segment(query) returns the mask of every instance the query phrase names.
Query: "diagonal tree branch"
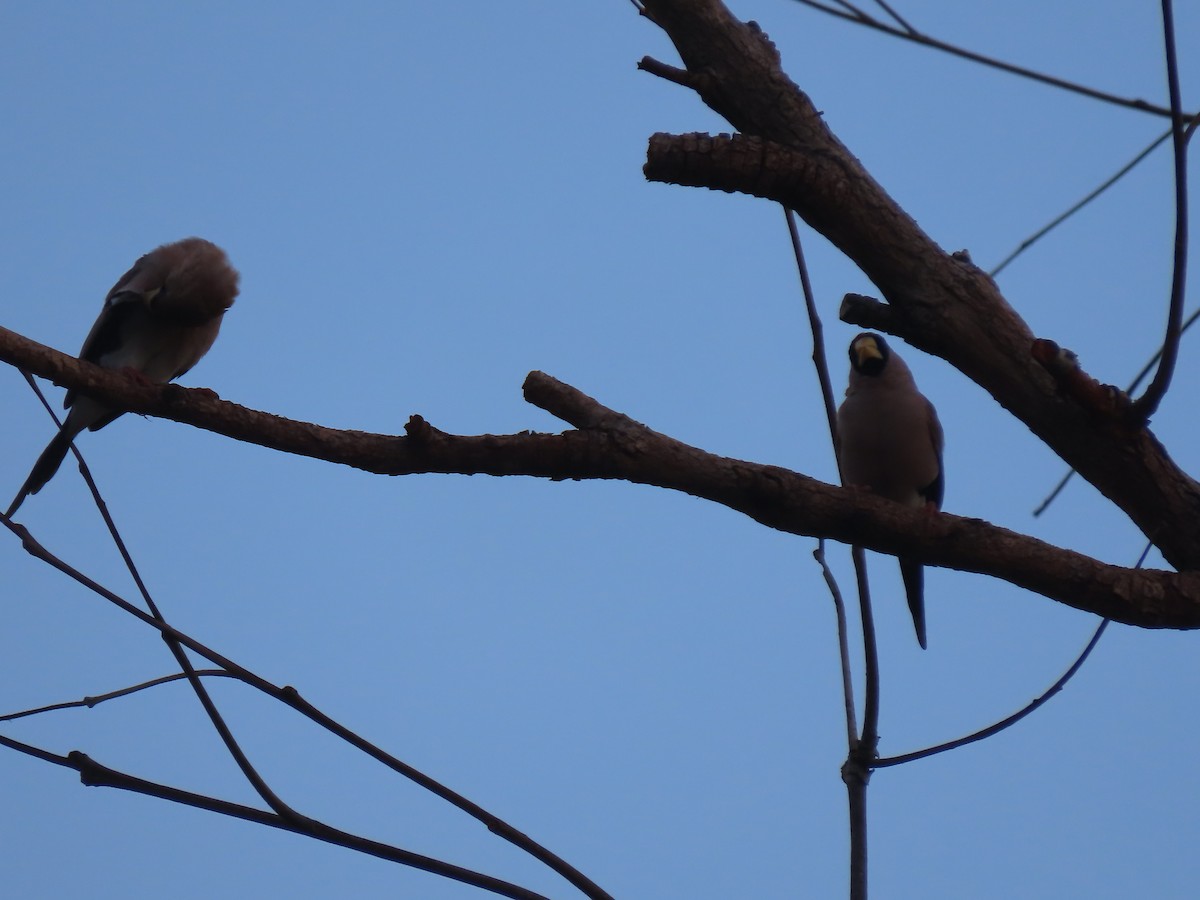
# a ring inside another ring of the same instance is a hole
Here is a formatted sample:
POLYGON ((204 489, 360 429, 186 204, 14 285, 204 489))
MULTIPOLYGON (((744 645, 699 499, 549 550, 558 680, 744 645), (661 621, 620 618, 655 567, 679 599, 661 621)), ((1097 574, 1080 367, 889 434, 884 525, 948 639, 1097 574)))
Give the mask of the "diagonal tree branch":
POLYGON ((517 900, 549 900, 542 895, 509 882, 446 862, 346 832, 316 820, 267 812, 239 804, 157 783, 104 766, 79 751, 73 751, 66 756, 68 765, 78 770, 83 785, 117 788, 292 832, 390 861, 399 863, 517 900))
POLYGON ((542 895, 514 884, 449 863, 336 829, 316 820, 287 817, 229 801, 164 785, 124 773, 101 764, 79 751, 71 751, 66 757, 0 734, 0 746, 52 764, 78 771, 83 785, 113 787, 300 834, 390 861, 409 866, 518 900, 549 900, 542 895))
POLYGON ((888 297, 888 305, 857 295, 848 296, 841 315, 846 321, 896 334, 950 362, 983 387, 1131 517, 1177 568, 1200 568, 1200 536, 1190 524, 1200 513, 1200 486, 1178 467, 1148 429, 1139 428, 1126 418, 1089 405, 1059 387, 1033 358, 1033 334, 999 293, 993 281, 966 260, 942 252, 876 187, 865 187, 846 166, 858 164, 853 160, 831 162, 826 154, 811 155, 748 136, 655 135, 650 142, 646 172, 651 180, 753 194, 795 207, 861 265, 888 297))
POLYGON ((1200 569, 1200 534, 1192 525, 1200 514, 1200 486, 1175 464, 1154 437, 1119 404, 1112 410, 1090 406, 1063 389, 1032 356, 1034 334, 1001 295, 994 282, 963 254, 948 254, 935 244, 892 199, 830 131, 811 102, 782 72, 777 51, 756 26, 738 22, 718 0, 650 0, 646 5, 654 20, 667 30, 689 72, 704 74, 696 89, 702 99, 746 135, 726 137, 656 135, 651 139, 645 173, 650 180, 748 193, 789 205, 860 267, 879 288, 887 304, 857 299, 843 306, 843 320, 898 335, 919 348, 943 358, 980 385, 1127 514, 1177 569, 1200 569))

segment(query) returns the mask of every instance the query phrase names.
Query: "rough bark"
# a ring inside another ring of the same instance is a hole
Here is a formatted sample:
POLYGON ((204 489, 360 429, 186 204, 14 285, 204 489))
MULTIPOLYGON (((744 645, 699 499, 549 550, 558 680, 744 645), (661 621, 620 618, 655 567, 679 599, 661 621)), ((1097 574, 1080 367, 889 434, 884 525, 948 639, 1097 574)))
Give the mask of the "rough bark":
POLYGON ((456 436, 438 430, 418 415, 410 418, 404 437, 330 428, 254 410, 223 400, 207 389, 147 385, 72 358, 0 327, 0 359, 129 411, 177 421, 266 447, 386 475, 427 473, 523 475, 553 479, 616 479, 675 490, 727 506, 771 528, 800 535, 821 536, 891 554, 903 554, 930 564, 998 577, 1073 607, 1132 625, 1155 628, 1200 628, 1200 574, 1125 569, 971 518, 942 514, 933 518, 860 491, 836 487, 780 467, 717 456, 668 437, 606 407, 577 390, 537 371, 529 375, 524 386, 526 400, 574 426, 562 434, 524 432, 511 435, 456 436))
POLYGON ((650 180, 752 194, 786 204, 854 261, 879 289, 887 304, 861 297, 848 297, 841 314, 845 321, 890 333, 944 359, 981 386, 1133 520, 1171 564, 1182 570, 1200 569, 1200 485, 1178 467, 1147 427, 1128 418, 1123 404, 1089 405, 1054 378, 1033 356, 1035 336, 1000 293, 995 283, 962 253, 950 254, 939 248, 893 200, 831 132, 808 97, 782 71, 777 50, 755 24, 738 22, 718 0, 645 0, 646 15, 667 31, 687 69, 679 70, 647 58, 641 67, 694 89, 706 103, 744 134, 735 136, 656 135, 651 139, 645 173, 650 180))

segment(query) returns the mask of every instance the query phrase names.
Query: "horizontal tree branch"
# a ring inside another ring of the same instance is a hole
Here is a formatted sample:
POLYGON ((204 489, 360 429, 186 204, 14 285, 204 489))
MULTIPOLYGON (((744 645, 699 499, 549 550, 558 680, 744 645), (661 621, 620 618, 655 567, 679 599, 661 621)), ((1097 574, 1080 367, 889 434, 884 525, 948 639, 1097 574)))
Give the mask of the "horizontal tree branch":
POLYGON ((930 564, 997 577, 1078 609, 1142 627, 1200 628, 1200 574, 1122 568, 977 520, 942 513, 932 517, 860 491, 836 487, 780 467, 717 456, 661 434, 601 404, 577 390, 537 371, 527 376, 525 399, 575 427, 563 434, 525 433, 510 435, 455 436, 438 430, 418 415, 409 420, 406 437, 328 428, 242 407, 202 389, 146 385, 67 356, 0 328, 0 358, 124 409, 181 422, 270 448, 387 475, 426 473, 524 475, 558 480, 616 479, 679 491, 729 507, 773 529, 800 535, 824 537, 890 554, 902 554, 930 564))

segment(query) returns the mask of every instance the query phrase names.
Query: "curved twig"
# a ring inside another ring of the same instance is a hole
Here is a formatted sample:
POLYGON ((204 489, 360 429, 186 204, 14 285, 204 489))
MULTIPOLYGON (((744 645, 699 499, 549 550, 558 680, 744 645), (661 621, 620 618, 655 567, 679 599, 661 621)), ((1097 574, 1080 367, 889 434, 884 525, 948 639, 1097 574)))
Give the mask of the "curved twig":
POLYGON ((1169 93, 1172 116, 1172 131, 1174 158, 1175 204, 1176 222, 1172 282, 1167 325, 1159 367, 1146 391, 1133 405, 1134 413, 1145 423, 1156 411, 1170 384, 1176 363, 1181 332, 1187 262, 1188 204, 1186 146, 1200 120, 1194 119, 1185 127, 1179 83, 1174 27, 1172 0, 1162 0, 1163 32, 1169 93))
MULTIPOLYGON (((8 714, 0 714, 0 723, 62 710, 80 708, 93 708, 103 703, 158 686, 187 679, 186 673, 179 672, 102 694, 84 697, 78 700, 61 702, 8 714)), ((194 671, 197 677, 225 677, 237 680, 237 676, 230 672, 218 669, 202 669, 194 671)))
POLYGON ((829 15, 956 56, 1032 80, 1118 106, 1168 117, 1172 115, 1171 110, 1143 100, 1123 97, 1020 66, 948 43, 914 31, 897 28, 865 15, 852 13, 830 7, 814 0, 794 0, 798 3, 829 15))
POLYGON ((858 739, 857 714, 855 705, 848 635, 848 626, 843 596, 825 557, 825 539, 819 539, 817 548, 813 552, 813 556, 821 568, 823 577, 832 597, 835 610, 846 726, 847 730, 848 747, 853 747, 858 739))
POLYGON ((1111 621, 1104 618, 1079 656, 1057 681, 1040 696, 1022 709, 988 727, 961 738, 921 750, 890 757, 879 758, 874 763, 874 768, 883 768, 922 759, 987 738, 1015 724, 1038 709, 1059 692, 1085 662, 1111 621))
MULTIPOLYGON (((1041 695, 1021 710, 992 725, 964 737, 922 750, 877 760, 874 767, 879 768, 896 765, 924 758, 981 740, 1007 728, 1034 712, 1063 689, 1066 684, 1080 669, 1111 622, 1104 618, 1079 656, 1057 681, 1041 695)), ((1153 545, 1147 543, 1134 566, 1135 570, 1142 567, 1153 545)))

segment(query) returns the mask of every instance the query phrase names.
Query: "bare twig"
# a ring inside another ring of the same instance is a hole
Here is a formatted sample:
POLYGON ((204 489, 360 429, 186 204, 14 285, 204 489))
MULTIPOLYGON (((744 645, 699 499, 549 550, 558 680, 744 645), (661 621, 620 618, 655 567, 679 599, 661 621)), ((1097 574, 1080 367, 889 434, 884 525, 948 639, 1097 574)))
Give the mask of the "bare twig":
POLYGON ((612 896, 564 860, 511 825, 461 795, 387 753, 326 715, 303 698, 294 688, 284 687, 281 691, 281 699, 294 709, 363 752, 480 821, 493 833, 512 843, 549 867, 593 900, 612 900, 612 896))
POLYGON ((996 277, 1014 260, 1039 240, 1082 209, 1106 191, 1132 170, 1162 143, 1172 136, 1174 129, 1168 129, 1107 180, 1077 203, 1058 216, 1045 226, 1024 240, 1003 260, 989 272, 989 276, 996 277))
MULTIPOLYGON (((835 404, 824 344, 823 329, 810 279, 794 214, 787 207, 783 207, 799 276, 812 335, 812 359, 817 375, 823 401, 834 456, 840 472, 839 438, 835 404)), ((850 656, 847 619, 843 597, 835 578, 825 559, 825 541, 821 538, 813 555, 821 568, 835 607, 844 700, 849 748, 854 748, 859 740, 857 727, 850 656)))
POLYGON ((491 831, 543 862, 593 900, 611 900, 610 895, 572 866, 503 820, 416 769, 402 762, 334 720, 306 701, 294 688, 277 686, 159 619, 154 617, 77 570, 50 552, 33 537, 25 527, 0 514, 0 522, 21 539, 24 549, 145 624, 160 631, 166 639, 172 639, 236 677, 244 683, 284 703, 322 727, 481 822, 491 831))
MULTIPOLYGON (((922 750, 896 756, 879 759, 875 763, 876 769, 922 759, 984 739, 1015 724, 1038 709, 1063 689, 1068 681, 1078 672, 1097 644, 1111 620, 1103 619, 1078 657, 1057 681, 1041 695, 1021 710, 992 725, 964 737, 922 750)), ((1134 565, 1135 569, 1142 568, 1153 544, 1148 542, 1134 565)))
POLYGON ((872 22, 876 21, 870 15, 860 8, 851 3, 846 0, 833 0, 834 3, 851 13, 855 19, 872 22))
POLYGON ((864 649, 864 706, 860 748, 873 760, 878 742, 878 729, 880 702, 880 679, 876 635, 870 598, 865 552, 861 546, 854 546, 852 550, 859 599, 864 649))
POLYGON ((784 206, 785 214, 812 335, 812 358, 819 382, 835 459, 838 463, 840 475, 839 449, 840 441, 838 435, 836 405, 829 372, 823 337, 823 326, 816 305, 815 298, 805 260, 794 213, 784 206))
POLYGON ((508 882, 449 863, 336 829, 313 819, 298 820, 224 800, 179 789, 142 779, 99 764, 82 752, 73 751, 64 757, 41 748, 0 735, 0 745, 40 760, 78 771, 83 785, 113 787, 288 831, 425 871, 517 900, 549 900, 542 895, 508 882))
MULTIPOLYGON (((842 595, 824 557, 824 540, 820 540, 814 555, 821 567, 835 605, 848 739, 847 758, 842 768, 843 781, 847 785, 851 844, 851 900, 867 900, 867 785, 878 742, 879 692, 878 657, 864 551, 858 545, 852 548, 863 633, 865 684, 862 734, 857 732, 847 621, 842 595)), ((832 445, 840 476, 840 440, 835 403, 824 345, 823 332, 794 214, 785 205, 784 210, 812 334, 813 350, 812 357, 820 386, 832 445)))
MULTIPOLYGON (((304 818, 282 800, 269 786, 242 749, 201 680, 196 674, 195 669, 179 642, 162 631, 165 642, 232 758, 253 788, 275 813, 284 817, 300 819, 304 818)), ((114 522, 82 455, 72 441, 71 449, 79 464, 79 468, 113 541, 153 618, 165 626, 165 620, 147 588, 114 522)), ((23 372, 25 378, 53 419, 57 428, 62 426, 51 409, 42 391, 28 372, 23 372)))
POLYGON ((803 5, 821 12, 962 58, 1071 92, 1123 107, 1168 117, 1172 115, 1171 110, 1140 99, 1126 98, 1023 67, 950 44, 912 30, 897 28, 860 13, 851 13, 825 5, 815 0, 794 0, 803 5))
MULTIPOLYGON (((187 674, 179 672, 99 695, 84 697, 78 700, 62 702, 13 713, 0 715, 0 722, 10 721, 61 710, 79 708, 93 708, 105 702, 116 699, 158 686, 186 679, 187 674)), ((225 677, 238 679, 233 673, 217 669, 204 669, 195 671, 196 677, 225 677)))
POLYGON ((1162 0, 1163 34, 1172 120, 1174 164, 1176 228, 1175 232, 1173 270, 1167 325, 1159 367, 1146 391, 1134 404, 1134 411, 1143 422, 1148 420, 1157 409, 1171 382, 1177 358, 1181 331, 1187 263, 1188 205, 1186 150, 1187 142, 1200 120, 1193 119, 1186 127, 1182 109, 1175 41, 1172 0, 1162 0))
POLYGON ((850 656, 847 619, 844 600, 836 580, 826 561, 825 552, 825 539, 819 539, 817 548, 813 552, 814 558, 820 565, 824 579, 831 594, 835 608, 847 735, 849 747, 853 747, 858 739, 857 716, 854 698, 852 671, 850 656))
POLYGON ((919 760, 987 738, 1015 724, 1038 709, 1059 692, 1081 667, 1097 644, 1111 620, 1103 619, 1078 657, 1056 682, 1041 695, 1022 709, 988 727, 961 738, 918 751, 894 756, 877 759, 874 764, 874 768, 882 768, 919 760))
POLYGON ((877 4, 882 8, 903 28, 910 34, 915 35, 920 33, 902 17, 884 0, 876 0, 877 4))

